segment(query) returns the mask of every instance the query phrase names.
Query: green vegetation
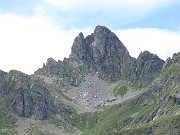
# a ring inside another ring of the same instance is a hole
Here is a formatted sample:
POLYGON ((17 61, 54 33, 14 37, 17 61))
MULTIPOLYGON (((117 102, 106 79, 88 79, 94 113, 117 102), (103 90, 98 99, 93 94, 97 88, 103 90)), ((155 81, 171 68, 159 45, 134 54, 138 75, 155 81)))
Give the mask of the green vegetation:
POLYGON ((64 129, 65 131, 69 131, 69 132, 74 130, 75 129, 71 126, 73 125, 70 125, 66 120, 65 122, 63 118, 61 119, 59 119, 59 118, 55 116, 51 116, 50 120, 48 121, 52 124, 53 124, 60 129, 64 129))
POLYGON ((14 128, 15 127, 14 123, 15 124, 13 120, 12 119, 1 116, 0 117, 0 129, 10 128, 14 128))
POLYGON ((2 130, 1 128, 0 133, 0 135, 16 135, 17 133, 18 132, 14 129, 8 129, 2 130))
POLYGON ((142 124, 137 126, 129 126, 120 130, 121 131, 112 131, 111 134, 113 133, 113 135, 118 135, 131 133, 142 134, 148 132, 146 133, 150 132, 153 132, 152 129, 157 133, 154 134, 159 135, 173 134, 173 132, 178 132, 176 131, 180 132, 179 128, 180 124, 180 115, 176 115, 178 116, 168 116, 160 118, 151 122, 142 124))
POLYGON ((153 104, 149 106, 143 106, 139 105, 131 106, 129 103, 129 101, 127 101, 122 104, 112 106, 107 108, 103 111, 94 112, 94 113, 88 113, 74 115, 71 119, 71 124, 72 122, 74 126, 82 131, 82 135, 95 135, 104 134, 111 131, 115 128, 117 130, 124 128, 133 122, 133 120, 137 119, 142 116, 147 117, 148 117, 148 115, 156 109, 157 105, 155 104, 153 104), (128 120, 128 122, 124 125, 122 126, 123 121, 125 121, 128 120), (134 116, 132 115, 137 114, 134 116))
POLYGON ((164 71, 165 72, 161 72, 163 73, 159 75, 163 76, 166 76, 167 77, 178 74, 180 73, 180 66, 178 65, 174 65, 172 66, 164 71))
POLYGON ((74 121, 74 125, 79 129, 82 131, 82 135, 108 135, 110 134, 117 135, 129 133, 137 133, 141 134, 146 132, 146 130, 153 128, 160 130, 159 132, 165 133, 164 132, 169 129, 170 129, 172 131, 176 130, 180 127, 180 123, 179 118, 180 120, 180 115, 177 116, 171 115, 164 117, 158 119, 153 121, 142 124, 141 125, 142 121, 146 121, 147 118, 152 115, 157 110, 158 106, 157 104, 154 104, 146 106, 137 105, 135 106, 130 106, 129 107, 128 102, 125 102, 126 105, 116 105, 108 108, 101 112, 87 113, 82 114, 78 115, 72 119, 74 121), (137 125, 132 123, 136 122, 134 121, 137 121, 137 125), (169 122, 167 126, 165 126, 166 124, 164 123, 168 122, 169 122), (170 127, 171 124, 173 126, 169 128, 168 129, 168 125, 170 127), (164 128, 162 125, 164 124, 164 128), (171 123, 174 122, 173 124, 171 123))
POLYGON ((28 129, 27 134, 28 135, 54 135, 56 134, 52 134, 48 132, 43 132, 39 130, 39 129, 35 127, 32 127, 28 129))
POLYGON ((117 90, 116 93, 119 95, 124 96, 127 92, 128 89, 127 86, 123 85, 124 86, 120 86, 117 90))
POLYGON ((4 116, 0 116, 0 135, 13 135, 17 134, 17 131, 14 129, 16 128, 15 123, 12 119, 8 118, 7 118, 4 116))
POLYGON ((120 81, 118 84, 113 90, 114 95, 117 96, 119 95, 124 96, 130 88, 127 84, 128 83, 123 82, 125 81, 120 81))

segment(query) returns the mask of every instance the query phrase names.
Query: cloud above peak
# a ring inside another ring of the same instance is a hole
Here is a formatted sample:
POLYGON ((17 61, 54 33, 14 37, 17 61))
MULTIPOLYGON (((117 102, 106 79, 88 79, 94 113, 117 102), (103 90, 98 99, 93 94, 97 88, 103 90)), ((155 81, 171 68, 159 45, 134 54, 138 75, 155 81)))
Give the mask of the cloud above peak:
POLYGON ((115 32, 121 40, 125 45, 129 51, 131 55, 132 56, 137 58, 140 52, 144 51, 146 50, 151 52, 152 53, 157 54, 160 58, 165 60, 173 55, 173 53, 176 53, 180 51, 180 32, 176 32, 165 29, 151 28, 132 28, 134 29, 115 30, 115 32))
MULTIPOLYGON (((65 18, 70 18, 68 19, 76 25, 83 26, 85 25, 83 24, 101 24, 105 25, 110 26, 116 25, 121 26, 135 22, 150 14, 155 12, 158 10, 167 6, 171 6, 173 5, 180 4, 180 0, 152 0, 148 1, 142 0, 134 0, 136 1, 128 0, 92 0, 88 1, 82 0, 44 0, 44 1, 48 6, 52 6, 56 11, 54 12, 57 12, 57 17, 61 20, 65 18)), ((67 20, 66 24, 70 25, 67 20)))
POLYGON ((153 0, 149 1, 139 0, 134 1, 130 0, 97 0, 99 1, 95 0, 88 1, 82 0, 46 0, 44 1, 54 6, 59 8, 62 10, 67 10, 65 11, 77 9, 81 10, 86 9, 86 10, 99 9, 108 9, 108 8, 113 10, 117 10, 117 8, 120 10, 127 10, 134 9, 138 9, 141 7, 143 10, 148 8, 151 9, 155 8, 172 4, 175 4, 180 1, 176 0, 153 0))

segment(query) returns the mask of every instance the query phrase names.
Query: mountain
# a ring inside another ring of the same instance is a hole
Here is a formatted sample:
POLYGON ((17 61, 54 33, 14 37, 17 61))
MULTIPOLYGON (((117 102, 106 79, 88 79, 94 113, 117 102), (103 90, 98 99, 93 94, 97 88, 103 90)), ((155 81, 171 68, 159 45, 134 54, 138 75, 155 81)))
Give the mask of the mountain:
POLYGON ((25 74, 19 71, 12 70, 8 73, 0 70, 0 97, 1 103, 0 120, 2 124, 0 124, 0 134, 36 134, 40 135, 59 134, 66 134, 103 135, 114 135, 125 134, 129 135, 150 134, 180 134, 180 77, 180 52, 176 53, 165 61, 159 58, 158 56, 147 51, 141 52, 137 58, 131 57, 125 46, 113 32, 104 26, 97 25, 93 33, 85 37, 82 32, 75 38, 72 46, 70 56, 62 61, 56 61, 52 58, 49 58, 46 63, 31 76, 25 74))
POLYGON ((97 26, 92 34, 84 38, 83 33, 81 33, 76 37, 72 46, 72 50, 70 56, 62 61, 57 62, 51 58, 49 58, 44 68, 38 70, 35 74, 48 74, 57 75, 61 77, 68 82, 72 85, 77 86, 82 80, 80 76, 83 78, 86 74, 90 73, 94 74, 98 72, 98 77, 109 82, 114 82, 120 80, 126 80, 133 84, 139 81, 140 85, 146 85, 159 73, 162 68, 164 61, 157 57, 158 56, 147 51, 142 52, 137 59, 130 56, 128 51, 124 45, 113 32, 112 32, 107 28, 103 26, 97 26))

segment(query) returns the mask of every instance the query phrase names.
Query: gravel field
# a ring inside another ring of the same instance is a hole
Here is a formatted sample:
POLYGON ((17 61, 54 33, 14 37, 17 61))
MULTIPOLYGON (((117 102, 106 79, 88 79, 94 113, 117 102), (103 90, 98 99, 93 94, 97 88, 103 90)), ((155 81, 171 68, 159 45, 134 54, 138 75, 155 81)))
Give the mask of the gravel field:
POLYGON ((85 81, 81 83, 78 87, 74 87, 66 92, 66 95, 76 100, 79 104, 81 106, 86 109, 84 110, 89 112, 94 111, 99 107, 109 105, 116 104, 122 102, 139 94, 141 92, 139 91, 129 90, 123 97, 119 96, 115 97, 112 92, 114 87, 118 84, 118 82, 114 83, 109 83, 97 77, 97 75, 92 75, 88 74, 85 78, 85 81))

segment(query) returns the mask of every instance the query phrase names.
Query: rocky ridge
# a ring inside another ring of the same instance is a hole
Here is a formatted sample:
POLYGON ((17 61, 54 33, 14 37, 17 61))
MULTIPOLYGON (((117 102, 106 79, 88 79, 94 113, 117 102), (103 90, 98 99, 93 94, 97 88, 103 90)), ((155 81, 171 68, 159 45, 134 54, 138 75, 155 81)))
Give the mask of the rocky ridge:
POLYGON ((122 79, 127 81, 133 85, 138 85, 139 87, 147 85, 161 70, 163 66, 164 61, 158 57, 158 56, 147 51, 142 52, 137 59, 130 56, 128 51, 122 42, 118 38, 114 33, 104 26, 97 25, 93 33, 85 38, 84 37, 83 33, 79 33, 79 35, 75 38, 72 46, 72 50, 70 56, 62 61, 57 62, 50 57, 47 62, 42 69, 35 72, 35 74, 42 74, 57 75, 70 84, 74 86, 78 86, 83 79, 85 75, 89 73, 93 74, 97 73, 98 77, 109 82, 115 82, 122 79))

